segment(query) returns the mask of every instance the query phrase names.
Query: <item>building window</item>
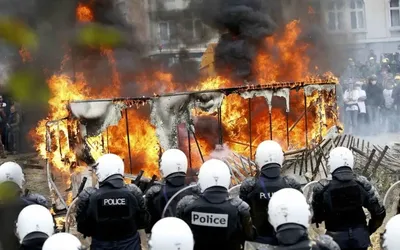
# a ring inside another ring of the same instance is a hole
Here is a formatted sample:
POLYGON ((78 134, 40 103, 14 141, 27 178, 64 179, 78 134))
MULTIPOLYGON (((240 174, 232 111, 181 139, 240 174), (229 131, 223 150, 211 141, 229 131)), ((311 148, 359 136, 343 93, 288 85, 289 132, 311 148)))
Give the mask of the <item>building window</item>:
POLYGON ((364 10, 365 12, 364 0, 330 0, 326 2, 326 10, 327 26, 328 30, 332 31, 357 30, 361 30, 365 29, 365 21, 364 10))
POLYGON ((198 19, 196 19, 193 21, 194 31, 194 37, 195 39, 199 39, 203 38, 204 34, 204 26, 202 21, 198 19))
POLYGON ((170 34, 169 30, 169 26, 168 22, 160 22, 159 25, 159 32, 160 40, 163 41, 168 41, 169 39, 170 34))
POLYGON ((188 19, 184 21, 183 25, 185 37, 188 39, 192 39, 196 40, 197 39, 201 39, 204 35, 204 26, 200 19, 188 19))
POLYGON ((390 0, 390 10, 391 26, 394 27, 399 27, 400 25, 400 0, 390 0))
POLYGON ((332 31, 337 31, 344 30, 344 15, 345 9, 344 0, 331 0, 327 2, 327 11, 328 9, 327 16, 327 21, 328 29, 332 31))
POLYGON ((351 25, 351 29, 355 30, 359 29, 363 29, 365 28, 364 19, 364 4, 363 0, 351 0, 350 3, 350 11, 351 25))

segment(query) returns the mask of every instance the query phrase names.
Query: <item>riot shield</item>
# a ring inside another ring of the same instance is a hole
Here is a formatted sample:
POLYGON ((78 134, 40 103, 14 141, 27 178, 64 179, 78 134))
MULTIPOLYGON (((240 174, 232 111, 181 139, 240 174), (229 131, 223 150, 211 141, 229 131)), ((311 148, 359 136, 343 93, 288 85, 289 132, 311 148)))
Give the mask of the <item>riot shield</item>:
POLYGON ((244 250, 271 250, 278 249, 278 247, 276 246, 272 246, 267 244, 263 244, 255 242, 246 241, 245 243, 244 250))
MULTIPOLYGON (((307 201, 307 203, 311 205, 313 196, 313 190, 314 186, 319 182, 317 181, 312 181, 307 184, 302 188, 303 192, 304 195, 307 201)), ((309 227, 308 231, 310 236, 310 238, 315 239, 322 233, 325 233, 325 229, 322 224, 317 227, 315 224, 313 224, 309 227)), ((313 213, 312 208, 310 205, 311 213, 313 213)))
POLYGON ((308 203, 309 204, 311 204, 312 200, 313 192, 314 185, 318 183, 318 181, 312 181, 307 184, 302 188, 304 196, 305 196, 308 203))
MULTIPOLYGON (((178 195, 187 190, 191 188, 193 188, 197 186, 197 184, 193 185, 190 185, 184 188, 183 188, 173 195, 168 201, 164 209, 161 217, 164 218, 168 209, 170 206, 173 200, 174 201, 178 196, 178 195)), ((174 214, 173 216, 175 216, 174 214)))
POLYGON ((400 181, 398 181, 395 183, 389 188, 384 197, 383 204, 385 206, 386 210, 386 218, 388 219, 392 217, 397 214, 398 207, 400 198, 400 181))
POLYGON ((76 226, 76 223, 74 215, 75 215, 76 211, 76 207, 78 202, 78 198, 75 198, 72 202, 68 208, 67 213, 65 219, 65 232, 69 233, 70 232, 70 228, 76 226))
POLYGON ((229 194, 230 198, 234 198, 239 196, 240 190, 240 188, 241 184, 237 184, 239 185, 236 185, 230 188, 229 190, 229 194))
POLYGON ((91 238, 89 237, 85 237, 77 231, 77 226, 76 221, 75 219, 77 206, 79 198, 77 196, 72 202, 68 208, 67 213, 65 219, 65 231, 66 233, 70 233, 74 235, 79 238, 84 246, 90 246, 91 242, 91 238))

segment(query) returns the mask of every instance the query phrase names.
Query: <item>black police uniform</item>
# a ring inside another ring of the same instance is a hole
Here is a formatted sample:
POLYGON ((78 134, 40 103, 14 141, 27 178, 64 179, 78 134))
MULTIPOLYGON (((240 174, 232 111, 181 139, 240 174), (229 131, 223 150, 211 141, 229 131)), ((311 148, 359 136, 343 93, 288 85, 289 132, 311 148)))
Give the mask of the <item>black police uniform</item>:
POLYGON ((109 249, 122 250, 141 250, 141 244, 138 229, 142 229, 146 227, 149 220, 144 201, 142 192, 135 184, 125 185, 121 175, 114 175, 99 184, 99 189, 87 188, 79 195, 76 218, 78 231, 84 235, 92 237, 91 249, 94 250, 100 249, 105 250, 109 249))
MULTIPOLYGON (((151 219, 150 224, 146 231, 150 233, 151 229, 157 221, 161 220, 162 213, 166 205, 171 198, 173 196, 179 191, 186 186, 186 174, 182 173, 173 173, 165 178, 163 184, 153 186, 146 192, 145 196, 145 200, 146 206, 150 214, 151 219)), ((178 195, 170 204, 170 205, 166 212, 166 216, 176 216, 176 206, 180 199, 187 195, 192 194, 192 190, 187 190, 178 195)))
POLYGON ((194 250, 234 250, 239 249, 246 239, 250 240, 254 237, 253 228, 248 204, 244 202, 239 198, 229 199, 229 195, 227 189, 217 186, 209 188, 199 195, 190 195, 183 198, 177 205, 177 217, 183 219, 190 227, 193 233, 195 243, 194 250))
POLYGON ((40 205, 47 207, 47 201, 45 197, 41 195, 37 194, 30 194, 26 196, 20 196, 22 192, 17 184, 9 182, 7 182, 0 185, 0 189, 7 190, 8 196, 7 200, 3 200, 0 196, 0 245, 3 249, 12 250, 16 250, 21 248, 20 244, 18 239, 15 233, 15 222, 17 221, 19 214, 26 206, 35 204, 40 205))
POLYGON ((277 242, 277 246, 272 249, 281 250, 341 250, 337 243, 333 241, 331 237, 326 235, 322 235, 315 241, 310 239, 308 234, 308 230, 303 226, 296 224, 285 224, 278 227, 276 234, 277 242))
POLYGON ((289 177, 281 177, 281 165, 272 163, 274 164, 268 164, 262 168, 258 177, 252 177, 247 179, 241 184, 240 191, 240 198, 251 206, 251 210, 250 211, 254 225, 257 230, 257 236, 255 241, 264 244, 276 245, 277 243, 274 234, 274 229, 268 220, 268 205, 272 194, 284 188, 293 188, 302 192, 300 184, 295 180, 289 177))
POLYGON ((365 177, 355 175, 351 169, 347 167, 340 167, 332 173, 332 180, 321 180, 313 189, 313 196, 312 207, 314 212, 313 219, 313 223, 320 223, 325 220, 325 226, 327 230, 327 234, 332 236, 334 240, 338 243, 342 250, 351 249, 367 249, 370 244, 369 236, 377 230, 381 226, 386 214, 385 209, 379 200, 379 196, 375 189, 365 177), (366 218, 363 207, 368 209, 371 215, 368 226, 366 222, 366 218))
POLYGON ((42 250, 42 248, 45 242, 49 237, 47 234, 40 232, 34 232, 25 236, 23 240, 19 249, 22 250, 42 250))

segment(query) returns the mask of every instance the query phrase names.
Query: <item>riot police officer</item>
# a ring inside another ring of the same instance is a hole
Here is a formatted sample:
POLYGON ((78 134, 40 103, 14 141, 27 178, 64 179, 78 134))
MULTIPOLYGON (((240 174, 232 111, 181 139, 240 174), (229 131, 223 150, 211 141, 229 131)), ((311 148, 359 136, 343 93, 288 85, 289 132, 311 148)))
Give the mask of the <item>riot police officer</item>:
POLYGON ((78 231, 84 235, 92 237, 91 249, 113 249, 136 250, 141 249, 138 229, 143 229, 147 226, 148 220, 148 216, 145 207, 143 195, 140 189, 135 184, 125 185, 123 177, 124 173, 124 163, 120 157, 114 154, 107 154, 100 157, 94 169, 99 183, 99 189, 87 188, 79 194, 79 201, 77 205, 77 211, 76 218, 78 231))
POLYGON ((242 184, 240 188, 240 198, 250 205, 252 220, 257 230, 256 242, 273 245, 277 244, 273 229, 268 220, 268 204, 271 197, 274 193, 283 188, 294 188, 301 191, 301 185, 295 180, 289 177, 281 176, 281 169, 284 159, 283 151, 280 145, 274 141, 268 140, 263 142, 257 147, 255 157, 255 162, 260 171, 257 176, 246 179, 242 184))
MULTIPOLYGON (((167 203, 174 194, 186 186, 185 182, 188 163, 186 155, 178 149, 169 149, 163 153, 160 162, 160 172, 163 179, 163 184, 153 186, 146 192, 145 197, 146 205, 151 217, 151 221, 149 229, 159 220, 161 219, 162 213, 167 203)), ((190 193, 188 189, 188 192, 183 191, 179 198, 177 196, 169 207, 167 215, 175 215, 175 210, 177 202, 184 196, 190 193)))
POLYGON ((290 188, 286 188, 278 191, 271 197, 269 204, 268 212, 271 224, 276 232, 276 236, 278 244, 277 250, 287 250, 291 249, 302 250, 340 250, 339 246, 333 240, 331 237, 324 235, 319 237, 318 241, 312 241, 309 237, 308 232, 308 228, 310 224, 310 219, 311 215, 308 203, 302 193, 297 190, 290 188))
POLYGON ((84 249, 79 239, 72 235, 67 233, 57 233, 48 238, 45 242, 43 246, 42 250, 56 250, 54 249, 61 250, 80 250, 84 249))
POLYGON ((174 250, 178 249, 183 250, 193 250, 194 245, 194 241, 192 232, 189 226, 182 220, 178 218, 171 217, 167 217, 158 221, 153 227, 151 231, 151 237, 149 243, 150 249, 155 250, 174 250))
POLYGON ((389 220, 386 225, 384 235, 383 233, 383 238, 381 238, 381 243, 382 249, 387 250, 396 250, 400 249, 400 215, 396 215, 389 220))
POLYGON ((24 195, 24 188, 25 178, 21 167, 16 162, 5 162, 0 167, 0 240, 0 245, 5 249, 18 249, 20 244, 14 230, 16 221, 21 210, 25 207, 32 204, 36 204, 44 206, 47 206, 47 200, 42 195, 34 194, 24 195))
POLYGON ((27 250, 41 250, 44 243, 54 232, 55 226, 52 215, 48 209, 40 205, 29 205, 22 210, 19 215, 16 225, 16 232, 21 244, 20 249, 27 250))
POLYGON ((351 249, 367 249, 370 244, 369 236, 377 230, 381 226, 386 214, 385 209, 379 200, 379 196, 375 189, 365 177, 356 175, 353 171, 354 161, 354 157, 352 153, 349 149, 342 147, 337 147, 331 151, 328 162, 332 176, 332 180, 322 180, 313 188, 313 196, 312 207, 314 212, 313 217, 313 223, 320 223, 324 220, 327 233, 338 243, 342 250, 351 249), (371 216, 367 226, 366 217, 362 207, 367 208, 371 216))
POLYGON ((183 219, 190 227, 193 233, 195 242, 194 250, 235 250, 240 248, 245 239, 251 239, 253 236, 253 229, 248 204, 243 201, 239 198, 229 199, 228 189, 231 182, 231 174, 229 168, 223 161, 212 159, 205 162, 200 168, 198 178, 198 184, 201 191, 201 195, 192 195, 186 196, 177 204, 177 217, 183 219))

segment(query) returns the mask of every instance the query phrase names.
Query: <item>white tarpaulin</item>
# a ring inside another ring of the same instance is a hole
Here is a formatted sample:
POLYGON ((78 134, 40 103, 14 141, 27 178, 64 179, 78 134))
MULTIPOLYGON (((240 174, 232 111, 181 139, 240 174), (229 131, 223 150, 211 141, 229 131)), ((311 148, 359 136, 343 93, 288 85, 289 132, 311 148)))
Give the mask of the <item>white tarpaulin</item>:
POLYGON ((91 102, 78 102, 76 103, 72 102, 68 105, 71 112, 74 117, 80 120, 81 125, 83 125, 82 132, 82 137, 91 136, 96 136, 100 134, 105 131, 107 127, 118 124, 122 116, 121 112, 125 107, 125 105, 121 103, 115 103, 111 101, 95 101, 91 102))

